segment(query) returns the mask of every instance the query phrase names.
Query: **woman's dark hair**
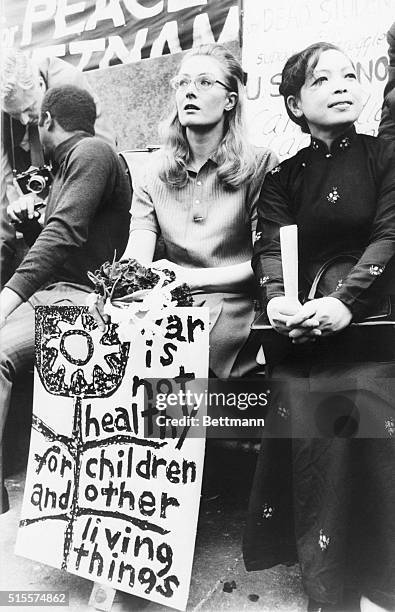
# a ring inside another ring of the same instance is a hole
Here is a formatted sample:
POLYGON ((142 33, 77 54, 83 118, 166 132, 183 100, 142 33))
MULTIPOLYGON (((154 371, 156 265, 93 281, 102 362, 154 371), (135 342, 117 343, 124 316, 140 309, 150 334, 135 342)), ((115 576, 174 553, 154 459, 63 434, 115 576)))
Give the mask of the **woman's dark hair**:
POLYGON ((308 74, 314 70, 322 53, 328 50, 336 50, 342 52, 340 48, 330 43, 324 42, 317 42, 290 57, 287 61, 282 72, 282 78, 279 90, 280 94, 283 96, 287 113, 292 121, 298 124, 304 133, 310 133, 308 125, 304 117, 296 117, 288 106, 287 102, 288 96, 298 96, 302 87, 306 81, 308 74))
POLYGON ((93 97, 88 91, 72 85, 62 85, 64 86, 54 87, 47 91, 42 102, 41 111, 40 125, 43 125, 46 112, 50 112, 52 118, 56 119, 60 126, 65 130, 69 132, 76 131, 84 131, 94 135, 95 131, 94 126, 96 118, 96 106, 93 97))

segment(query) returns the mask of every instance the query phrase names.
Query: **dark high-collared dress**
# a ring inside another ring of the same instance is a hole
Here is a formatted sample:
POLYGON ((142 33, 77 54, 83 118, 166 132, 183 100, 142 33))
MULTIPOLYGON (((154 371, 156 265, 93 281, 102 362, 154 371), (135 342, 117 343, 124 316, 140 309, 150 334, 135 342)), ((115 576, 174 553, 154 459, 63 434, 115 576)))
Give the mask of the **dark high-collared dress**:
MULTIPOLYGON (((341 604, 346 589, 353 589, 388 609, 395 609, 395 325, 358 328, 362 333, 355 335, 352 328, 307 345, 289 345, 281 361, 272 367, 272 379, 280 381, 274 388, 271 405, 267 418, 267 436, 264 440, 255 476, 244 543, 244 553, 247 570, 262 569, 298 559, 305 588, 311 598, 326 603, 341 604)), ((310 271, 334 256, 347 253, 357 257, 357 262, 345 278, 340 279, 331 295, 346 304, 356 322, 368 314, 381 295, 395 293, 394 255, 395 251, 395 144, 355 132, 353 127, 337 139, 329 150, 323 142, 313 138, 310 145, 271 171, 265 180, 258 203, 258 224, 253 263, 264 305, 273 297, 284 294, 279 239, 279 227, 297 223, 299 239, 299 266, 301 285, 310 271)))

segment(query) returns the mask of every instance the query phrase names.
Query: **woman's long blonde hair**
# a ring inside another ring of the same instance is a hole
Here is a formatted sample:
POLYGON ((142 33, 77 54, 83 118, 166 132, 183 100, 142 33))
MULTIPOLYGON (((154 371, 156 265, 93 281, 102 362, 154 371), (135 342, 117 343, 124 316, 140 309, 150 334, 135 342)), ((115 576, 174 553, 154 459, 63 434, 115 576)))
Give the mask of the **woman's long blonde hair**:
MULTIPOLYGON (((247 180, 253 176, 256 170, 256 159, 252 145, 247 141, 244 114, 244 98, 243 71, 240 64, 230 51, 218 44, 206 44, 194 48, 185 55, 184 59, 200 55, 213 57, 218 61, 224 72, 226 84, 230 90, 237 93, 237 100, 235 105, 230 111, 226 111, 224 133, 216 154, 217 170, 218 177, 225 187, 229 189, 237 189, 247 180)), ((164 143, 163 150, 163 161, 159 176, 162 181, 175 188, 182 188, 188 183, 188 176, 186 166, 191 158, 191 153, 186 136, 186 131, 179 121, 176 105, 175 104, 169 117, 160 124, 160 134, 164 143)))

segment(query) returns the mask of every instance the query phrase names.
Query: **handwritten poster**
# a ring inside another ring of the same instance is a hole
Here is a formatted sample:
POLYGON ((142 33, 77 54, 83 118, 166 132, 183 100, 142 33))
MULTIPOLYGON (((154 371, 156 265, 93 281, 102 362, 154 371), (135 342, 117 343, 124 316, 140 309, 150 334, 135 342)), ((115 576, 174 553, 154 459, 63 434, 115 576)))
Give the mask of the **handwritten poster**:
POLYGON ((365 102, 363 111, 357 123, 357 131, 373 135, 377 133, 381 110, 382 96, 388 73, 388 66, 386 33, 395 19, 395 0, 276 0, 243 0, 243 67, 248 74, 247 93, 247 114, 253 140, 256 145, 270 147, 282 158, 290 157, 308 143, 308 137, 302 133, 299 127, 289 119, 278 90, 283 66, 290 55, 317 41, 326 41, 337 45, 349 55, 355 64, 358 78, 364 88, 365 102))
POLYGON ((187 606, 200 496, 205 441, 203 436, 190 439, 187 431, 168 429, 163 413, 155 405, 155 396, 159 391, 169 393, 173 384, 185 389, 188 381, 205 380, 208 369, 208 316, 205 308, 167 308, 160 323, 159 332, 152 337, 140 332, 131 343, 120 343, 114 323, 103 334, 98 329, 84 307, 41 307, 36 310, 36 366, 32 434, 22 513, 16 548, 16 553, 114 588, 182 610, 187 606), (155 426, 159 414, 161 426, 155 426))

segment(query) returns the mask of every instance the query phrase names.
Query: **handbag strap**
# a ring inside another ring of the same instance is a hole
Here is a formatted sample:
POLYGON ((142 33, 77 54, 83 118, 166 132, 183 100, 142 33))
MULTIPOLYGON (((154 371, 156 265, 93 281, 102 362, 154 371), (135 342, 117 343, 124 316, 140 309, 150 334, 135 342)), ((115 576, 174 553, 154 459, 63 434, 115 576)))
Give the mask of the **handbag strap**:
MULTIPOLYGON (((38 126, 36 125, 28 125, 27 127, 30 155, 30 165, 39 168, 44 165, 44 157, 39 135, 38 126)), ((15 150, 16 144, 15 140, 13 119, 9 117, 10 124, 11 152, 11 157, 13 174, 16 175, 18 172, 16 168, 16 163, 15 150)))
POLYGON ((342 254, 335 256, 329 260, 324 263, 319 269, 316 274, 308 294, 307 299, 311 300, 315 298, 319 282, 324 274, 333 264, 346 258, 351 259, 355 261, 355 263, 359 260, 356 256, 348 255, 342 254))

